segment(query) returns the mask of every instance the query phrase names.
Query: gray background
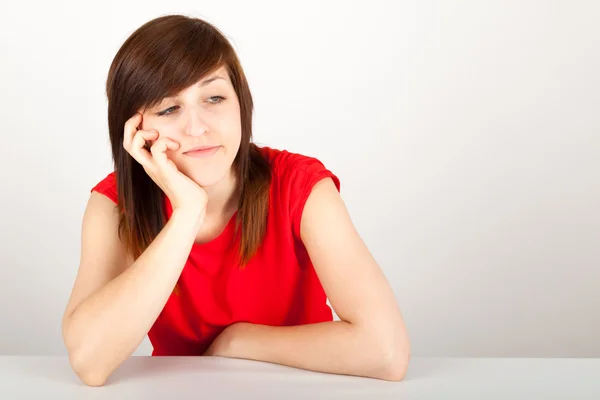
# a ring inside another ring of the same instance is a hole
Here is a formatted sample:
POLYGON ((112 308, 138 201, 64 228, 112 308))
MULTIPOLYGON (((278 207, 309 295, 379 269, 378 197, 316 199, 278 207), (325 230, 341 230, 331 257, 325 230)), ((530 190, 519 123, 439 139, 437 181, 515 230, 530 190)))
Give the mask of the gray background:
MULTIPOLYGON (((0 354, 66 354, 59 324, 78 268, 81 220, 91 187, 111 171, 104 84, 111 60, 124 39, 144 22, 166 13, 179 12, 208 19, 231 38, 247 74, 256 104, 254 132, 257 142, 318 157, 341 178, 343 195, 361 234, 392 284, 408 326, 415 356, 491 356, 600 357, 600 131, 600 52, 600 1, 323 1, 284 2, 179 1, 170 9, 163 0, 94 3, 70 1, 12 3, 0 13, 0 120, 2 124, 0 228, 0 354)), ((145 340, 135 354, 150 354, 151 346, 145 340)))

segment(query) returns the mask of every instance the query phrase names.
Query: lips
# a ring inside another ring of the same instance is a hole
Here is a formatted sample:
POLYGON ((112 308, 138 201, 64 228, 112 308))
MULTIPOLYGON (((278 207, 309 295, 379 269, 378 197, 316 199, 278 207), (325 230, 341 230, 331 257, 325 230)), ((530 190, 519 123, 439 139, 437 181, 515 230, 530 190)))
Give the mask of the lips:
POLYGON ((195 158, 200 159, 208 159, 219 153, 222 146, 205 145, 203 146, 197 146, 183 153, 187 157, 195 158))
POLYGON ((205 151, 213 149, 220 146, 216 145, 204 145, 202 146, 197 146, 190 149, 185 152, 184 153, 184 154, 188 153, 193 152, 205 151))

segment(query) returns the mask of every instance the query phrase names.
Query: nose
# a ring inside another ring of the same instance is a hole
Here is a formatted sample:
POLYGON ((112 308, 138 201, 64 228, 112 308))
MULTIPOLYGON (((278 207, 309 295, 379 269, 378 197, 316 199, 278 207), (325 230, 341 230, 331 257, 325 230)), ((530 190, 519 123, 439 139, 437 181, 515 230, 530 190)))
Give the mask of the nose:
POLYGON ((199 136, 204 134, 209 130, 209 126, 205 119, 203 115, 205 111, 200 108, 198 109, 193 109, 189 110, 187 118, 185 119, 184 134, 191 136, 199 136))

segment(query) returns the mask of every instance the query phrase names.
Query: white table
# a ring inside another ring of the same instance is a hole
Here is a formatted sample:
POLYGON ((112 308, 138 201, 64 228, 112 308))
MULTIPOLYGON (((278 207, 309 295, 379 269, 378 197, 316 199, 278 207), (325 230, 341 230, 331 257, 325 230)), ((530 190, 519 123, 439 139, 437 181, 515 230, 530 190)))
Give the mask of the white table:
POLYGON ((66 357, 0 356, 0 400, 42 398, 73 399, 214 399, 254 398, 263 399, 314 399, 318 398, 361 399, 543 399, 600 399, 600 359, 544 359, 412 358, 407 376, 403 382, 389 382, 372 379, 319 373, 259 362, 211 357, 131 357, 114 373, 103 387, 88 387, 81 383, 72 371, 66 357))

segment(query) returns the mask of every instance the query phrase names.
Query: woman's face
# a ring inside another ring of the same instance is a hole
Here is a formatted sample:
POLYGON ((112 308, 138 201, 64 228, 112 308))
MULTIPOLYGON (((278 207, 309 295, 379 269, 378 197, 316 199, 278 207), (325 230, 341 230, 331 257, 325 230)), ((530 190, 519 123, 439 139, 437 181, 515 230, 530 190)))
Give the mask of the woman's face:
POLYGON ((218 182, 231 172, 231 167, 240 146, 241 136, 240 108, 238 99, 225 67, 221 68, 203 78, 198 83, 187 88, 174 98, 166 98, 158 105, 150 109, 138 111, 143 114, 139 129, 147 130, 154 129, 158 131, 160 137, 167 137, 179 143, 179 150, 167 150, 167 157, 173 161, 179 170, 203 187, 208 187, 218 182), (214 146, 213 148, 198 152, 189 151, 200 146, 214 146))

